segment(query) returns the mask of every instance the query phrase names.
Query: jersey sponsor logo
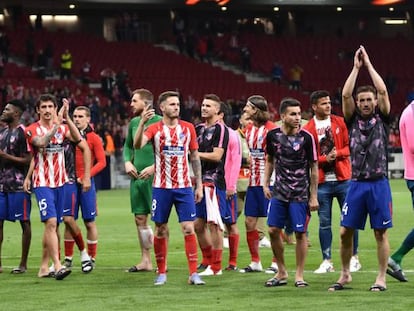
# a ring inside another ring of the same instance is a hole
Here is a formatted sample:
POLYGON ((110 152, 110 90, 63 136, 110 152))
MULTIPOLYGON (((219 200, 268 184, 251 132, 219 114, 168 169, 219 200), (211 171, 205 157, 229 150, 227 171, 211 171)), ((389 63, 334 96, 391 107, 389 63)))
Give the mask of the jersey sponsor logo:
POLYGON ((263 149, 250 149, 251 157, 258 158, 263 158, 265 157, 265 153, 263 149))
POLYGON ((167 156, 184 156, 184 147, 182 146, 164 146, 163 149, 163 154, 167 156))
POLYGON ((49 145, 48 147, 44 148, 45 152, 48 153, 59 153, 63 151, 63 147, 59 145, 49 145))

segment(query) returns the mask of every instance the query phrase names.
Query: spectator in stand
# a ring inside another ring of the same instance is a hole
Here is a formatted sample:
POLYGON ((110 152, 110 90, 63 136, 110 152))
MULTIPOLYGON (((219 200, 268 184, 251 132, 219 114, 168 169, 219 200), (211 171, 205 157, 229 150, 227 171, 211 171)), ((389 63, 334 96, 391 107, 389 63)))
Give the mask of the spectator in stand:
POLYGON ((297 64, 295 64, 290 70, 290 82, 289 89, 294 90, 300 90, 302 87, 302 77, 304 70, 297 64))
POLYGON ((61 56, 60 67, 60 78, 61 80, 66 79, 71 79, 72 67, 73 62, 71 53, 70 52, 68 49, 65 49, 61 56))
POLYGON ((283 77, 283 69, 281 65, 279 63, 275 62, 274 63, 271 72, 271 81, 274 82, 278 83, 278 85, 281 85, 283 77))
POLYGON ((47 65, 46 66, 46 76, 53 76, 53 66, 54 58, 53 60, 54 55, 54 51, 53 46, 51 42, 49 42, 46 46, 44 53, 46 58, 47 65))
POLYGON ((247 45, 245 45, 241 48, 240 52, 242 65, 242 70, 247 73, 251 71, 251 51, 247 45))
POLYGON ((103 69, 100 74, 101 78, 101 88, 102 92, 107 98, 111 98, 114 86, 116 74, 111 68, 107 67, 108 68, 103 69))
POLYGON ((35 51, 35 45, 33 37, 30 34, 29 36, 26 40, 26 55, 27 67, 28 65, 31 69, 34 65, 35 51))
POLYGON ((45 79, 46 75, 46 71, 47 61, 46 57, 42 49, 40 49, 38 54, 37 57, 37 73, 39 78, 41 79, 45 79))
POLYGON ((86 60, 85 60, 82 66, 81 71, 81 80, 83 84, 89 84, 91 81, 91 64, 86 60))

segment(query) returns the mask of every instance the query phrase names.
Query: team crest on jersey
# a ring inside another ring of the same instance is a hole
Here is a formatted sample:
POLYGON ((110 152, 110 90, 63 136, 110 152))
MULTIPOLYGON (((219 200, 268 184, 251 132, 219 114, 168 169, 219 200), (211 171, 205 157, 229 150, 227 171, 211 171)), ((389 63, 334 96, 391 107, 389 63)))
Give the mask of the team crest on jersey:
POLYGON ((183 140, 185 138, 185 134, 184 133, 180 133, 179 138, 181 140, 183 140))
POLYGON ((27 131, 27 137, 31 137, 32 136, 32 132, 30 131, 31 130, 27 131))
POLYGON ((58 141, 62 140, 63 136, 62 137, 62 133, 58 132, 56 133, 55 133, 54 137, 58 140, 60 140, 58 141))
POLYGON ((259 136, 258 139, 259 142, 262 142, 264 140, 264 136, 259 136))
POLYGON ((294 142, 292 146, 292 147, 294 151, 298 151, 300 148, 300 143, 298 142, 294 142))

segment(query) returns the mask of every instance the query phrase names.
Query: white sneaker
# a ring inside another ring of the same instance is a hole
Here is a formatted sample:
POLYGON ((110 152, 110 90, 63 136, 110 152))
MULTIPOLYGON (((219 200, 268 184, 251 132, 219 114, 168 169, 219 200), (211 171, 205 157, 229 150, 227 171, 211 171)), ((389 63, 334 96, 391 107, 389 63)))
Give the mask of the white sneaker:
POLYGON ((263 237, 259 242, 259 247, 266 248, 271 248, 271 243, 268 239, 267 237, 263 237))
POLYGON ((272 262, 270 266, 271 267, 268 267, 265 271, 265 273, 270 274, 274 274, 278 272, 278 266, 276 262, 272 262))
POLYGON ((220 270, 216 272, 215 272, 212 270, 210 264, 204 271, 198 274, 200 276, 209 276, 222 275, 222 270, 220 270))
POLYGON ((229 239, 226 237, 224 237, 223 240, 223 248, 229 248, 229 239))
POLYGON ((314 271, 314 273, 319 274, 327 273, 335 271, 333 265, 330 261, 326 260, 324 260, 319 267, 319 268, 314 271))
POLYGON ((259 272, 263 271, 263 268, 261 262, 251 262, 246 268, 242 269, 239 270, 240 273, 259 272))
POLYGON ((359 261, 358 257, 354 256, 352 256, 350 262, 350 272, 355 272, 359 271, 362 267, 362 266, 359 261))

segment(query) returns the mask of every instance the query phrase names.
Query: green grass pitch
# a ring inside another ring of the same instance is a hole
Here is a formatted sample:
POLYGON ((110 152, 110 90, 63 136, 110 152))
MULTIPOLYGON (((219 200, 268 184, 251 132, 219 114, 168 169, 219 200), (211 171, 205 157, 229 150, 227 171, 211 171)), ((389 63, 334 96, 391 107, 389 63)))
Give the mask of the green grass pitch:
MULTIPOLYGON (((388 276, 387 280, 388 290, 379 294, 367 290, 375 280, 377 267, 376 258, 376 246, 372 230, 367 226, 365 231, 361 231, 359 252, 362 270, 353 274, 352 290, 330 293, 326 289, 338 278, 340 266, 339 255, 339 208, 335 202, 333 228, 334 235, 333 250, 333 260, 337 272, 320 275, 312 274, 321 262, 318 235, 318 221, 317 214, 313 212, 309 230, 312 245, 309 249, 306 266, 305 279, 311 285, 307 288, 299 289, 294 287, 294 246, 288 245, 285 249, 287 266, 290 274, 288 285, 280 288, 264 288, 264 282, 270 276, 263 273, 244 274, 224 271, 222 276, 204 278, 206 285, 195 287, 187 284, 188 274, 185 255, 183 238, 174 211, 170 219, 170 239, 168 259, 168 281, 165 286, 156 287, 152 284, 156 273, 126 273, 125 270, 137 262, 140 256, 133 217, 130 211, 128 189, 103 191, 98 192, 99 216, 97 220, 99 235, 97 268, 90 274, 82 274, 78 255, 74 257, 73 273, 63 281, 59 282, 53 279, 38 279, 37 274, 40 262, 41 240, 43 226, 40 222, 36 204, 32 206, 32 216, 33 235, 29 259, 28 273, 20 275, 13 275, 8 272, 18 264, 20 255, 21 231, 18 223, 5 223, 2 254, 3 272, 0 276, 0 310, 192 310, 376 310, 412 310, 414 306, 413 292, 414 288, 414 252, 410 253, 404 258, 403 264, 409 283, 400 283, 388 276)), ((392 251, 399 246, 406 234, 413 228, 414 218, 410 195, 404 180, 392 180, 394 215, 394 228, 388 231, 392 251)), ((249 263, 249 255, 246 243, 243 215, 238 221, 241 233, 238 266, 242 267, 249 263)), ((260 248, 262 263, 266 268, 272 257, 270 249, 260 248)), ((227 265, 228 251, 224 249, 223 258, 223 265, 227 265)))

